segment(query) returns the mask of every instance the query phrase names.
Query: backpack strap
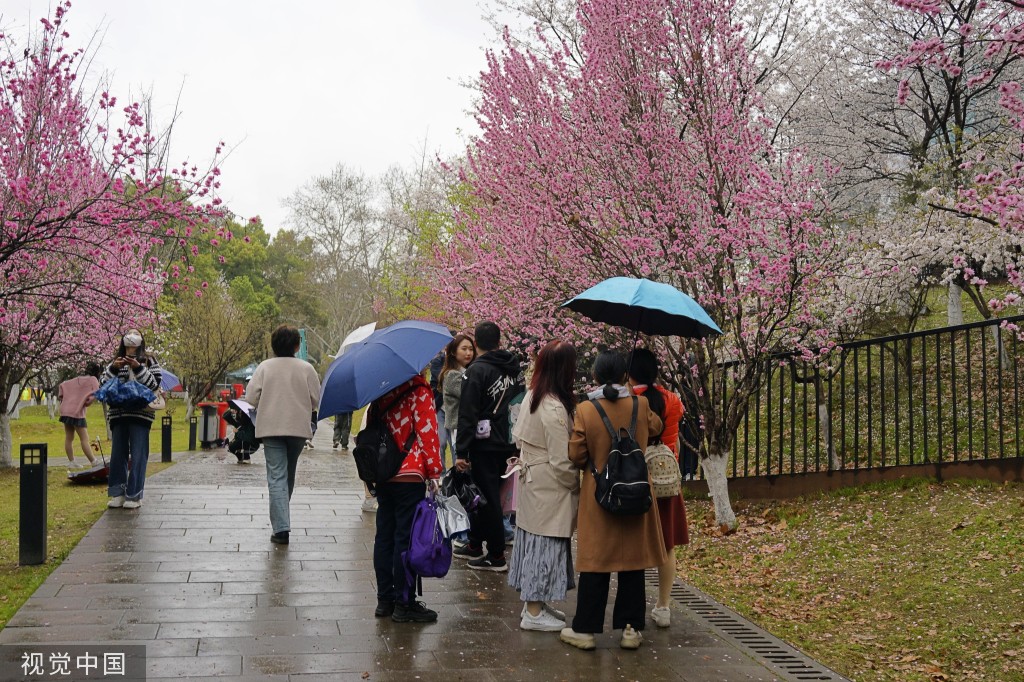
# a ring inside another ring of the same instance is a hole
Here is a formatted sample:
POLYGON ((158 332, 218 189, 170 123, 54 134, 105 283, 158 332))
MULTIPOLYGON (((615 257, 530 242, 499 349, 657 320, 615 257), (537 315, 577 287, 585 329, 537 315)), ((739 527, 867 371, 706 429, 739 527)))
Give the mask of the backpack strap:
MULTIPOLYGON (((617 433, 606 412, 597 400, 591 399, 589 402, 593 404, 599 415, 603 421, 613 443, 617 437, 617 433)), ((633 424, 635 429, 636 410, 634 406, 633 424)))
MULTIPOLYGON (((399 404, 403 400, 405 396, 417 390, 420 386, 412 386, 401 393, 393 400, 389 403, 387 408, 381 409, 374 409, 374 414, 370 416, 381 424, 386 426, 386 415, 389 410, 399 404)), ((416 439, 417 433, 414 423, 412 428, 404 446, 401 449, 402 456, 407 455, 416 439)))

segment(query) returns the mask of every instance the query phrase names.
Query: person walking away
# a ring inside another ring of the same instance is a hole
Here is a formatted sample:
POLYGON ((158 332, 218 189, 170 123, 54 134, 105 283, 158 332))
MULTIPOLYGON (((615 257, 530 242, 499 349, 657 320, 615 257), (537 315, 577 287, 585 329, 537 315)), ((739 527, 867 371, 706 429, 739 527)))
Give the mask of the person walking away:
POLYGON ((94 402, 93 394, 99 389, 98 377, 100 373, 100 366, 93 361, 86 364, 84 374, 61 383, 58 388, 58 398, 60 405, 60 422, 64 425, 65 437, 64 448, 71 467, 78 467, 74 453, 74 438, 78 436, 81 449, 90 466, 94 466, 96 462, 90 442, 86 418, 86 408, 94 402))
POLYGON ((320 383, 316 370, 306 361, 295 357, 301 342, 298 330, 294 326, 280 325, 271 334, 271 346, 275 356, 260 363, 248 384, 244 399, 257 409, 255 436, 263 441, 269 496, 269 512, 272 528, 271 541, 277 544, 290 544, 290 499, 294 489, 298 459, 306 443, 313 436, 312 417, 318 406, 320 383))
POLYGON ((515 446, 511 437, 509 406, 513 398, 522 392, 519 360, 510 352, 500 349, 501 335, 499 327, 494 322, 486 321, 476 325, 474 336, 480 355, 466 367, 459 409, 455 466, 461 471, 471 470, 473 480, 488 503, 470 517, 469 542, 452 554, 469 560, 470 569, 505 572, 508 568, 504 553, 505 539, 500 496, 501 477, 505 472, 507 459, 515 454, 515 446))
POLYGON ((374 568, 377 581, 377 605, 374 617, 391 617, 394 622, 435 622, 438 614, 415 599, 415 581, 409 582, 401 555, 409 549, 414 512, 426 493, 425 483, 429 480, 433 489, 442 471, 439 436, 432 391, 428 383, 421 375, 417 375, 373 402, 368 409, 373 416, 382 415, 395 442, 401 449, 414 436, 397 474, 390 479, 375 486, 377 510, 373 557, 374 568))
POLYGON ((352 412, 339 413, 335 416, 333 434, 333 440, 332 449, 336 449, 340 446, 343 452, 347 452, 349 448, 349 443, 351 431, 352 417, 352 412))
POLYGON ((578 516, 577 551, 577 567, 580 572, 577 596, 577 610, 571 626, 561 631, 560 640, 585 651, 595 648, 595 634, 602 633, 612 571, 619 575, 611 628, 622 631, 620 646, 625 649, 636 649, 641 645, 645 619, 644 569, 664 565, 666 557, 657 508, 654 504, 644 514, 614 515, 600 506, 596 498, 596 483, 592 468, 604 472, 613 441, 596 405, 601 405, 617 434, 630 427, 634 406, 637 414, 634 438, 641 451, 645 450, 651 437, 662 432, 662 421, 649 407, 646 397, 631 395, 626 385, 626 359, 619 353, 608 351, 598 354, 593 367, 594 377, 601 387, 588 395, 589 400, 577 405, 568 454, 571 461, 583 471, 578 516))
MULTIPOLYGON (((108 508, 138 509, 142 503, 150 443, 150 432, 156 413, 147 406, 134 409, 110 406, 108 416, 111 434, 111 451, 108 480, 108 508)), ((117 351, 117 356, 106 368, 103 375, 103 382, 116 378, 123 382, 134 379, 154 392, 158 390, 162 377, 162 371, 155 359, 146 352, 144 337, 138 329, 131 328, 123 335, 117 351)))
MULTIPOLYGON (((644 347, 633 351, 629 364, 629 384, 634 394, 647 397, 650 408, 662 418, 664 429, 658 438, 675 454, 678 466, 679 454, 679 426, 684 414, 684 408, 679 397, 656 382, 659 371, 659 362, 654 353, 644 347)), ((668 554, 668 560, 659 567, 659 585, 657 602, 651 617, 659 627, 669 627, 671 622, 671 590, 676 574, 676 563, 675 548, 689 543, 685 504, 680 490, 676 497, 656 499, 665 548, 668 554)))
POLYGON ((568 590, 576 588, 571 550, 571 537, 575 529, 579 497, 579 473, 567 456, 575 402, 572 389, 577 355, 574 346, 556 339, 544 346, 538 356, 530 384, 513 431, 513 436, 520 449, 516 538, 510 560, 508 583, 519 592, 524 605, 520 625, 520 629, 559 632, 566 626, 565 614, 549 606, 548 602, 564 600, 568 590))

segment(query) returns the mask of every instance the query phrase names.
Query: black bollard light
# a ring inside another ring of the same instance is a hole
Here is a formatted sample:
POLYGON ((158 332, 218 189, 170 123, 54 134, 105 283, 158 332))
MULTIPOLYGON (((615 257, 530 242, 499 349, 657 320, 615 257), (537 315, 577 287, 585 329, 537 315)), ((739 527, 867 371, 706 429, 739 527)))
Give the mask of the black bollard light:
POLYGON ((162 439, 161 462, 172 462, 172 447, 171 443, 172 433, 172 416, 166 415, 161 418, 161 425, 162 429, 161 434, 162 439))
POLYGON ((197 440, 197 417, 192 415, 189 419, 189 443, 188 448, 190 452, 196 450, 197 440))
POLYGON ((47 530, 47 444, 22 444, 20 448, 20 507, 19 530, 19 565, 36 565, 44 563, 46 558, 47 530))

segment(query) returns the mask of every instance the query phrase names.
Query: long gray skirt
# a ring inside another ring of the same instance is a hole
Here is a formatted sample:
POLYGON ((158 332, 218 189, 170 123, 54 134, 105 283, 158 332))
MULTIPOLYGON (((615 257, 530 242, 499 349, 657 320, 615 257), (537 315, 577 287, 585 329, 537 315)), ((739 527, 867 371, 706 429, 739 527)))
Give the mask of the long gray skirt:
POLYGON ((576 588, 572 557, 570 539, 536 535, 517 527, 514 546, 510 560, 508 584, 521 593, 521 601, 559 601, 565 599, 568 590, 576 588))

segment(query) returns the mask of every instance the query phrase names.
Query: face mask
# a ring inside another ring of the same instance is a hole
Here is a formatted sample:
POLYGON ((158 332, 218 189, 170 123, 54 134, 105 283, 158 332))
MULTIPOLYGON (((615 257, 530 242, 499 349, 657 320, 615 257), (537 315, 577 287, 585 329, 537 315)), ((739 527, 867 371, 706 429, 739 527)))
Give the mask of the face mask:
POLYGON ((142 339, 141 335, 133 334, 128 334, 123 337, 123 342, 125 346, 130 347, 139 347, 142 343, 142 339))

